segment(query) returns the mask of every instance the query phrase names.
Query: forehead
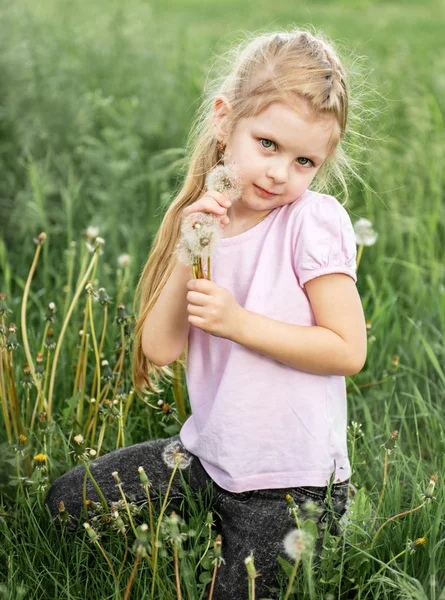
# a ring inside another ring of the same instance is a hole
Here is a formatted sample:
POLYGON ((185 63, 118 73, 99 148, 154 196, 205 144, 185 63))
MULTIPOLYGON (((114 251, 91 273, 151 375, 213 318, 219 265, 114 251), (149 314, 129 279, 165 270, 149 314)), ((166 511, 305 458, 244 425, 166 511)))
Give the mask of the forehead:
POLYGON ((258 114, 247 119, 250 128, 261 128, 274 135, 284 148, 292 149, 309 144, 313 151, 326 154, 330 144, 338 128, 336 117, 331 113, 322 116, 318 114, 315 118, 310 112, 309 106, 305 101, 301 101, 297 108, 282 102, 274 102, 258 114))

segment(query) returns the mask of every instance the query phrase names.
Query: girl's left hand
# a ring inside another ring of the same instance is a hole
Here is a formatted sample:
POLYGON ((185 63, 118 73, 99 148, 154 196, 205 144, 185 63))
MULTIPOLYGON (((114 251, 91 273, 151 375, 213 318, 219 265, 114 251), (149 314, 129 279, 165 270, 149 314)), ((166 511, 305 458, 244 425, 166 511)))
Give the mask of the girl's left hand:
POLYGON ((203 279, 191 279, 187 284, 187 289, 190 290, 187 294, 187 299, 189 303, 187 309, 189 314, 188 319, 189 323, 215 336, 230 339, 238 328, 243 310, 229 290, 218 285, 211 280, 203 279))

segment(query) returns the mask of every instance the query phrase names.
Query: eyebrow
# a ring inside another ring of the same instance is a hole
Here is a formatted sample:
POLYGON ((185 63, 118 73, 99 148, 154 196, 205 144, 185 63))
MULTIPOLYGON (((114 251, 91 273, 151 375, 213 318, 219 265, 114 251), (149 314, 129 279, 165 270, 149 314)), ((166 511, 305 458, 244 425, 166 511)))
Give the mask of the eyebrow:
MULTIPOLYGON (((284 144, 283 144, 277 140, 276 136, 261 129, 262 133, 260 134, 271 141, 272 141, 283 148, 284 148, 284 144)), ((307 158, 309 158, 319 162, 324 162, 325 158, 310 153, 306 155, 303 155, 307 158)))

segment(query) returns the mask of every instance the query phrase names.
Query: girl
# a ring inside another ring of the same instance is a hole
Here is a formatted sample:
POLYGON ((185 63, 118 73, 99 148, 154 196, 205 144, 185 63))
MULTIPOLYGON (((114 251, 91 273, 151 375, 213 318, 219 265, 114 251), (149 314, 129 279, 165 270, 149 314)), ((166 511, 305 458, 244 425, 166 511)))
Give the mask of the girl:
MULTIPOLYGON (((223 563, 219 569, 213 598, 240 600, 248 597, 245 560, 252 550, 259 576, 256 582, 257 597, 268 596, 278 588, 278 555, 286 550, 283 541, 296 523, 287 508, 287 493, 301 508, 308 499, 322 507, 317 520, 326 527, 326 517, 344 514, 351 467, 347 456, 346 431, 347 418, 345 376, 359 373, 366 359, 366 323, 357 289, 355 235, 346 209, 332 196, 308 189, 314 180, 326 183, 329 172, 344 182, 341 166, 349 165, 340 145, 346 130, 349 100, 346 73, 331 44, 303 30, 262 35, 237 47, 232 71, 208 97, 191 139, 191 162, 183 188, 166 213, 139 283, 140 310, 136 330, 134 362, 134 386, 160 392, 159 378, 171 378, 170 363, 180 358, 188 341, 186 377, 192 413, 176 437, 146 442, 112 452, 92 462, 91 469, 108 501, 120 499, 111 472, 119 471, 126 493, 137 502, 145 502, 143 487, 139 485, 138 467, 143 465, 155 493, 164 494, 174 463, 170 457, 181 454, 181 466, 171 491, 172 506, 182 498, 182 474, 192 490, 208 492, 221 521, 223 563), (175 251, 183 219, 194 212, 211 212, 220 218, 223 236, 211 259, 211 279, 193 279, 192 267, 178 261, 175 251), (242 185, 242 195, 232 203, 227 195, 205 187, 206 175, 217 165, 236 166, 242 185)), ((58 479, 48 492, 47 503, 55 516, 61 499, 71 514, 81 513, 84 467, 77 467, 58 479)), ((88 498, 99 499, 88 481, 88 498)))

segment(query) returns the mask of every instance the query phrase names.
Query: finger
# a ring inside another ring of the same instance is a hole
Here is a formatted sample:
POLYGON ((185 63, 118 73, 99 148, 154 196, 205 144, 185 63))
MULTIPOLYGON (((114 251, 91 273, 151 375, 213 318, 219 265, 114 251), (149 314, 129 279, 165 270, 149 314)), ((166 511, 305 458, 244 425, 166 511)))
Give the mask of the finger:
POLYGON ((218 205, 224 208, 227 208, 231 206, 231 201, 228 197, 228 196, 222 193, 215 190, 208 190, 206 194, 206 196, 210 196, 216 201, 218 205))
POLYGON ((203 324, 204 326, 205 320, 197 316, 193 315, 189 315, 188 317, 188 321, 190 324, 191 325, 197 327, 201 329, 204 329, 203 324))
POLYGON ((202 318, 204 317, 204 307, 189 303, 187 306, 187 310, 189 315, 198 316, 202 318))
POLYGON ((187 294, 186 299, 192 304, 202 306, 205 304, 206 299, 206 295, 202 293, 198 292, 189 291, 187 294))

